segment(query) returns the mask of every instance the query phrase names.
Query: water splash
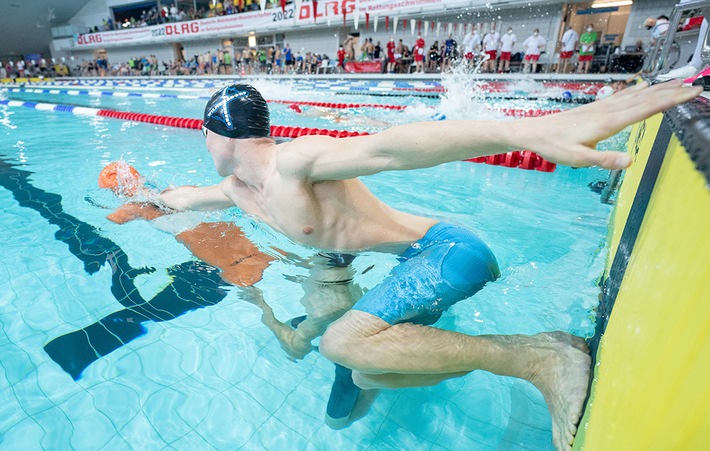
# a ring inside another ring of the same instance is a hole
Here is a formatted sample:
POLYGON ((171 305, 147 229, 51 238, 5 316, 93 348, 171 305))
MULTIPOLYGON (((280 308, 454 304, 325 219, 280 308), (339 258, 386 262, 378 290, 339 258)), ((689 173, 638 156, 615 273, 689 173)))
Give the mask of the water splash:
POLYGON ((491 111, 491 107, 485 98, 488 91, 486 82, 477 77, 485 60, 484 58, 473 67, 469 66, 465 61, 460 61, 455 64, 450 72, 442 74, 442 84, 446 91, 442 96, 438 111, 449 119, 494 119, 503 118, 501 114, 491 111))

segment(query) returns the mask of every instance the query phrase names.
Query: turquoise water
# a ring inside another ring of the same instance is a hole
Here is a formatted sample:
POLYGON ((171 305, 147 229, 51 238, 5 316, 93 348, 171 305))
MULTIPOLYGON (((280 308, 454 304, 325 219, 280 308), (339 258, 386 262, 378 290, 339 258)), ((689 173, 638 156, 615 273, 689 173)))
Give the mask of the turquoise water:
MULTIPOLYGON (((153 272, 131 275, 137 295, 148 301, 182 282, 210 285, 194 268, 195 259, 173 236, 142 220, 116 226, 104 217, 122 201, 96 187, 96 178, 104 164, 121 158, 136 167, 157 188, 183 184, 204 185, 219 182, 199 131, 3 106, 0 110, 0 202, 3 212, 0 235, 3 257, 0 263, 0 446, 5 449, 209 449, 531 449, 551 449, 550 418, 541 395, 528 383, 479 371, 432 387, 382 391, 365 417, 345 430, 332 430, 322 421, 334 374, 333 364, 314 351, 297 363, 288 359, 245 291, 229 286, 208 293, 195 290, 194 298, 207 300, 202 308, 143 323, 144 334, 92 361, 75 381, 44 349, 48 343, 64 343, 60 337, 73 336, 122 310, 107 255, 134 269, 153 267, 153 272)), ((374 193, 396 208, 465 225, 478 233, 491 246, 501 266, 502 279, 447 311, 436 326, 467 333, 530 333, 560 329, 584 336, 591 336, 609 210, 586 185, 607 176, 602 170, 560 168, 552 174, 460 162, 425 170, 389 173, 363 178, 374 193)), ((273 262, 257 285, 280 322, 305 314, 299 280, 307 271, 282 258, 273 262)), ((202 101, 74 96, 72 104, 199 118, 202 101)), ((203 221, 231 220, 262 248, 274 245, 305 257, 312 251, 282 240, 265 227, 235 211, 203 215, 203 221)), ((377 284, 397 261, 390 255, 369 253, 355 260, 356 280, 367 289, 377 284)), ((438 105, 430 100, 406 112, 357 112, 392 124, 418 120, 438 105)), ((308 126, 283 105, 274 105, 273 123, 308 126)), ((62 96, 12 95, 13 99, 68 103, 62 96)), ((350 101, 390 101, 354 95, 350 101)))

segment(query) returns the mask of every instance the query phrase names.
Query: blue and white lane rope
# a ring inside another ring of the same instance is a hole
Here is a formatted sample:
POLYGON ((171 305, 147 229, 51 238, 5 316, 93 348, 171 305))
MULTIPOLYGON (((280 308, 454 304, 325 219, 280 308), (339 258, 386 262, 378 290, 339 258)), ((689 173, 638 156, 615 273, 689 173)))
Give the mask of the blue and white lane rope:
POLYGON ((21 107, 32 108, 38 110, 68 112, 76 115, 89 116, 98 116, 102 109, 77 106, 56 104, 48 103, 26 102, 14 100, 4 100, 0 99, 0 105, 5 105, 13 107, 21 107))
POLYGON ((1 91, 16 93, 58 94, 71 95, 75 96, 80 95, 84 95, 96 97, 106 96, 121 97, 133 97, 156 98, 169 98, 195 100, 207 100, 211 96, 182 95, 170 94, 144 93, 140 93, 120 91, 107 91, 89 90, 67 89, 30 88, 6 88, 1 91))

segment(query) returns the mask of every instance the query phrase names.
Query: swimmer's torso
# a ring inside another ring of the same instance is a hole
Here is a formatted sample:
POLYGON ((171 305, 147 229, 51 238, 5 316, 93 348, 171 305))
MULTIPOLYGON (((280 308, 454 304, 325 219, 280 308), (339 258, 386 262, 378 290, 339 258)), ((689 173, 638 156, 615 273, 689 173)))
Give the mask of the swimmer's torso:
POLYGON ((422 237, 436 221, 395 210, 376 198, 359 179, 313 182, 275 171, 258 191, 251 189, 234 177, 226 192, 236 205, 246 213, 258 217, 296 242, 319 248, 339 251, 373 249, 396 252, 422 237))

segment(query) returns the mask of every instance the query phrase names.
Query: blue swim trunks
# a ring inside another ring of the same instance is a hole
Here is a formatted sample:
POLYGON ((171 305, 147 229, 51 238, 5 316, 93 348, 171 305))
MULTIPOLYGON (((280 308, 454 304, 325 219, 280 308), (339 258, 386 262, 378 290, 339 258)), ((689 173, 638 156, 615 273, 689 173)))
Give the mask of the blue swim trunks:
POLYGON ((382 282, 364 295, 352 308, 363 311, 379 317, 392 325, 405 322, 427 325, 435 323, 446 309, 458 302, 475 294, 488 282, 493 281, 500 276, 498 264, 492 252, 483 241, 470 231, 464 228, 444 223, 438 223, 429 230, 426 235, 411 246, 400 258, 400 262, 382 282))

